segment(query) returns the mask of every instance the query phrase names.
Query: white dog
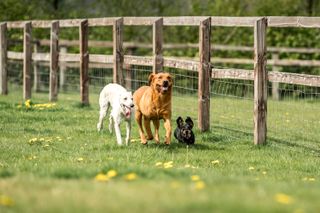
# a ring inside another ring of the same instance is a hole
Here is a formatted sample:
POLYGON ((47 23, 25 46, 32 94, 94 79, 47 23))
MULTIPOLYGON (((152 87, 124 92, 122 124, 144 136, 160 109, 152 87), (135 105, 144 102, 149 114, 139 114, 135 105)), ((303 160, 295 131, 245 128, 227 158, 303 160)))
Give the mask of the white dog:
POLYGON ((131 131, 131 118, 132 110, 134 106, 133 101, 132 92, 129 92, 119 84, 111 83, 106 85, 100 93, 99 101, 100 109, 100 114, 99 121, 97 125, 98 132, 102 129, 103 125, 103 120, 107 113, 110 105, 111 107, 111 111, 109 119, 109 130, 112 134, 112 123, 114 123, 114 127, 116 135, 118 145, 122 145, 122 142, 120 128, 120 124, 123 119, 126 123, 126 145, 128 145, 130 139, 131 131))

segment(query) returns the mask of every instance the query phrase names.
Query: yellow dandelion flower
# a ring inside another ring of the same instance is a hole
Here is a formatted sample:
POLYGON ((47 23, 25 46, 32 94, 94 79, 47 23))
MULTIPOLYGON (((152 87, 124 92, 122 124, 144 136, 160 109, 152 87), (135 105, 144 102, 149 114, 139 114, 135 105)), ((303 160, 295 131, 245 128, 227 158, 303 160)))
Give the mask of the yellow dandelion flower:
POLYGON ((101 173, 100 173, 95 176, 95 180, 99 182, 106 182, 110 180, 110 177, 108 175, 101 173))
POLYGON ((197 181, 195 184, 195 189, 200 190, 204 189, 206 185, 205 184, 203 181, 197 181))
POLYGON ((14 203, 13 199, 8 196, 4 195, 0 195, 0 206, 13 206, 14 204, 14 203))
POLYGON ((192 167, 191 166, 190 164, 187 164, 183 167, 188 168, 192 167))
POLYGON ((130 181, 135 180, 137 177, 138 176, 134 173, 130 173, 124 176, 125 180, 130 181))
POLYGON ((49 144, 46 144, 42 147, 47 148, 49 147, 49 144))
POLYGON ((162 166, 164 164, 162 162, 158 162, 154 165, 157 166, 162 166))
POLYGON ((81 157, 80 156, 77 160, 78 162, 82 162, 84 159, 81 157))
POLYGON ((286 120, 287 123, 291 122, 289 121, 291 120, 286 120))
POLYGON ((164 164, 164 168, 166 169, 171 168, 174 166, 171 164, 164 164))
POLYGON ((199 181, 200 180, 200 176, 196 175, 192 175, 191 178, 192 181, 199 181))
POLYGON ((117 174, 118 173, 114 170, 110 170, 107 172, 107 176, 110 178, 115 177, 117 174))
POLYGON ((265 175, 268 173, 265 171, 263 171, 262 174, 265 175))
POLYGON ((287 205, 293 203, 293 198, 291 196, 281 193, 279 193, 275 195, 274 198, 278 203, 285 204, 287 205))
POLYGON ((131 139, 130 142, 132 142, 132 143, 140 141, 139 139, 131 139))
POLYGON ((315 178, 308 178, 309 181, 315 181, 315 178))
POLYGON ((248 170, 253 171, 251 170, 255 170, 255 168, 251 166, 251 167, 248 168, 248 170))
POLYGON ((220 161, 219 160, 215 160, 210 162, 214 165, 216 165, 220 163, 220 161))

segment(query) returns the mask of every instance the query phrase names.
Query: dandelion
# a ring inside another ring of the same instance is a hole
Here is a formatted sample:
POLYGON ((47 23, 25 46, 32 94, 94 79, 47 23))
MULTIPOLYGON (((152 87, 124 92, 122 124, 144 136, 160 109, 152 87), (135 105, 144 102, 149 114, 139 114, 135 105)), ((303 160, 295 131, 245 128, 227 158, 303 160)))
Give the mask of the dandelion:
POLYGON ((110 170, 107 172, 107 176, 110 178, 115 177, 117 174, 118 173, 114 170, 110 170))
POLYGON ((293 198, 288 195, 281 193, 279 193, 275 195, 274 198, 278 203, 285 204, 287 205, 292 203, 293 202, 293 198))
POLYGON ((132 142, 132 143, 140 141, 139 139, 131 139, 130 142, 132 142))
POLYGON ((210 162, 214 165, 216 165, 220 163, 219 160, 215 160, 210 162))
POLYGON ((310 178, 307 180, 311 181, 315 181, 315 178, 310 178))
POLYGON ((14 203, 13 199, 8 196, 4 195, 0 195, 0 206, 13 206, 14 204, 14 203))
POLYGON ((99 182, 106 182, 110 180, 110 176, 109 178, 108 175, 101 173, 100 173, 95 176, 95 180, 99 182))
POLYGON ((81 157, 80 156, 77 160, 78 162, 82 162, 84 159, 81 157))
POLYGON ((46 144, 42 147, 47 148, 51 145, 47 144, 46 144))
POLYGON ((255 168, 251 166, 251 167, 248 168, 248 170, 253 171, 251 170, 255 170, 255 168))
POLYGON ((262 171, 262 174, 265 175, 268 173, 266 171, 262 171))
POLYGON ((130 173, 126 175, 125 174, 125 178, 124 176, 125 180, 130 181, 135 180, 137 177, 138 176, 134 173, 130 173))
POLYGON ((192 175, 191 178, 192 181, 199 181, 200 180, 200 176, 196 175, 192 175))
POLYGON ((165 169, 172 168, 173 167, 172 163, 173 165, 173 161, 170 161, 163 164, 163 165, 165 169))
POLYGON ((164 164, 162 162, 158 162, 154 165, 156 166, 159 167, 157 166, 162 166, 164 164))
POLYGON ((205 184, 203 181, 197 181, 195 184, 195 189, 200 190, 204 189, 206 185, 205 184))
POLYGON ((191 166, 190 164, 187 164, 183 167, 188 168, 192 167, 191 166))

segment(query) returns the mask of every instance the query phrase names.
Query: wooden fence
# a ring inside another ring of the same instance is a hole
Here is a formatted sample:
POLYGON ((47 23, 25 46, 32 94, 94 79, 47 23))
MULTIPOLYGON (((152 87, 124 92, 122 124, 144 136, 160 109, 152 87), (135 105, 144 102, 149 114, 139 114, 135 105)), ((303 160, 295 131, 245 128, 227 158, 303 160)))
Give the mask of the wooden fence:
MULTIPOLYGON (((74 19, 62 20, 45 20, 2 22, 0 26, 0 94, 7 94, 7 59, 23 59, 23 96, 25 100, 31 97, 31 82, 30 73, 32 60, 37 61, 50 61, 50 80, 49 97, 51 101, 57 100, 57 63, 62 62, 80 62, 80 87, 81 103, 89 104, 88 66, 89 62, 108 63, 113 63, 113 82, 123 83, 123 65, 128 64, 152 66, 154 72, 161 72, 164 66, 189 70, 198 72, 198 101, 199 105, 198 116, 198 126, 201 131, 207 131, 210 127, 210 78, 225 78, 246 79, 254 81, 254 144, 262 144, 266 143, 267 95, 267 81, 301 84, 320 87, 320 81, 318 76, 312 76, 275 72, 267 73, 266 66, 267 62, 266 57, 267 50, 266 39, 266 27, 295 27, 320 28, 320 17, 116 17, 114 18, 74 19), (211 26, 238 27, 254 27, 254 61, 254 70, 230 69, 217 69, 212 66, 210 51, 211 44, 210 40, 211 32, 211 26), (163 30, 164 26, 195 26, 199 28, 199 60, 176 59, 163 57, 163 30), (122 34, 125 25, 140 26, 144 25, 153 27, 153 57, 124 56, 122 34), (113 55, 88 54, 88 28, 97 26, 113 26, 113 55), (59 28, 78 27, 80 54, 71 54, 58 51, 59 43, 59 28), (51 28, 50 53, 32 53, 32 28, 51 28), (7 28, 19 28, 24 29, 24 52, 20 53, 7 51, 7 28)), ((273 59, 275 64, 280 65, 278 59, 273 59)), ((316 60, 314 66, 320 65, 316 60)), ((299 64, 303 62, 295 61, 299 64)))

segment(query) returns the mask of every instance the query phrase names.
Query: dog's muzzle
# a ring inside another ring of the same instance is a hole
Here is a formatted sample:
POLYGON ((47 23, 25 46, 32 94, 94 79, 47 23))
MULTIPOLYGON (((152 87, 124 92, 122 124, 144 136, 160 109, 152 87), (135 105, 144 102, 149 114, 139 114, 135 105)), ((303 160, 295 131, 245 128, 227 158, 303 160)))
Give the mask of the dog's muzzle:
POLYGON ((130 107, 123 104, 120 106, 122 106, 124 114, 126 118, 130 118, 131 114, 131 110, 134 106, 134 104, 131 104, 130 107))

